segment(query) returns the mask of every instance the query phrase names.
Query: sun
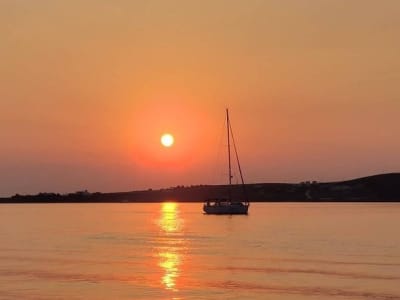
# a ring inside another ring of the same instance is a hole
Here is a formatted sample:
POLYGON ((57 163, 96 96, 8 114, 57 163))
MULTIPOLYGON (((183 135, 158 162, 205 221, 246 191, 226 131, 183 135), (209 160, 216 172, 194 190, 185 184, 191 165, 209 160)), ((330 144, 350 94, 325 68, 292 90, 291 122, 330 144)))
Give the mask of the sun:
POLYGON ((171 134, 167 133, 166 133, 161 136, 161 144, 165 147, 171 147, 174 143, 174 138, 171 134))

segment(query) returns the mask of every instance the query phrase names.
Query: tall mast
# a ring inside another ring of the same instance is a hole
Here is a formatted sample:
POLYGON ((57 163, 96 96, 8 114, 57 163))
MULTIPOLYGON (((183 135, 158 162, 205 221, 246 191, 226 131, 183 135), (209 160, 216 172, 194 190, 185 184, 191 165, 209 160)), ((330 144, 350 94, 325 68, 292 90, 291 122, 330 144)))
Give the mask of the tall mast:
POLYGON ((230 144, 230 125, 228 109, 226 109, 226 114, 227 128, 227 132, 228 150, 228 156, 229 174, 229 184, 230 186, 232 182, 231 167, 231 161, 230 144))

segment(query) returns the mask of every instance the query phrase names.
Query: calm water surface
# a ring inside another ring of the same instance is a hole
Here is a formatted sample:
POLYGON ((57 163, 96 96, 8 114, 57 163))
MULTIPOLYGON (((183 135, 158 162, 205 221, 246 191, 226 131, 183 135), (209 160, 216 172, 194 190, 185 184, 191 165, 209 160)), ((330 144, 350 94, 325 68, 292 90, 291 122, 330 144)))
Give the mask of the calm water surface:
POLYGON ((249 216, 210 216, 201 214, 201 204, 62 204, 0 205, 0 300, 24 299, 28 300, 79 299, 91 300, 108 299, 229 299, 376 299, 389 300, 400 299, 400 204, 311 204, 297 203, 275 204, 252 204, 249 216))

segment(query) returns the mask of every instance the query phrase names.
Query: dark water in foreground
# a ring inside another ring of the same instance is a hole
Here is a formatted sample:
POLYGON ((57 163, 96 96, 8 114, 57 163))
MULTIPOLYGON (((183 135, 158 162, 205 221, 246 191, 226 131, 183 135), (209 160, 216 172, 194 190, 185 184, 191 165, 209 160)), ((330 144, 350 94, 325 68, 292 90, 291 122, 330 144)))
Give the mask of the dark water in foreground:
POLYGON ((201 214, 201 204, 62 204, 0 205, 0 300, 27 299, 49 300, 58 299, 222 299, 400 299, 400 204, 313 204, 297 203, 275 204, 252 204, 249 216, 209 216, 201 214))

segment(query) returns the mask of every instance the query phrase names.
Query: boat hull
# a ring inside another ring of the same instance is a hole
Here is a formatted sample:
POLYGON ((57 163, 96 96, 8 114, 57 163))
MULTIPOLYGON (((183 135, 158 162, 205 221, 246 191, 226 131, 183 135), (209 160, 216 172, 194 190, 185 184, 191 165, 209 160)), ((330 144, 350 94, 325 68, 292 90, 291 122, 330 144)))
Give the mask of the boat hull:
POLYGON ((250 205, 241 203, 239 204, 221 205, 215 204, 211 205, 205 204, 204 203, 203 210, 206 214, 225 215, 247 215, 249 206, 250 205))

